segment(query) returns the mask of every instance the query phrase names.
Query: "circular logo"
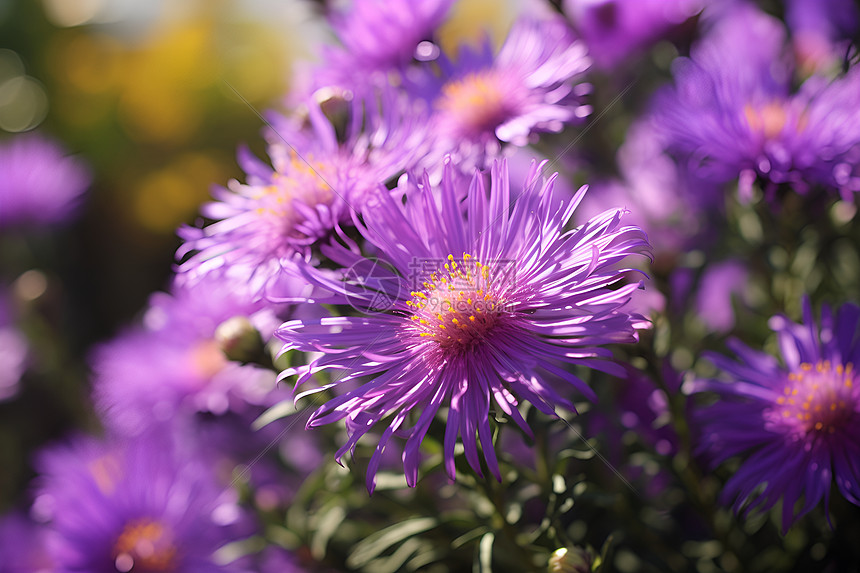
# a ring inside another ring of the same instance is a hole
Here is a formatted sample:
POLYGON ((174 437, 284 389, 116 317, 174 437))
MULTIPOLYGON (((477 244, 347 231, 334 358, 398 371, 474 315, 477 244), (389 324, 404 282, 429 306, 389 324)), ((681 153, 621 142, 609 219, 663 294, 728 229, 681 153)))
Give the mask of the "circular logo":
POLYGON ((384 312, 392 308, 399 297, 401 286, 401 277, 395 268, 386 261, 371 257, 358 262, 344 270, 342 279, 347 293, 347 300, 351 307, 363 313, 377 313, 384 312))

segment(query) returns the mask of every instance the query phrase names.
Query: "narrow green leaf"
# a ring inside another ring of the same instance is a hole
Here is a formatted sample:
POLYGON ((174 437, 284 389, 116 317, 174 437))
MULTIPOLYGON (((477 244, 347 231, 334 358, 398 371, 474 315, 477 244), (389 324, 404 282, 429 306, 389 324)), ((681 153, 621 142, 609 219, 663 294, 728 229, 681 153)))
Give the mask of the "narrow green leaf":
POLYGON ((492 573, 492 557, 494 538, 494 532, 488 532, 482 537, 478 547, 477 559, 473 567, 473 573, 492 573))
POLYGON ((292 401, 288 399, 280 402, 271 407, 261 414, 257 419, 253 421, 251 427, 255 431, 260 429, 275 421, 296 413, 298 411, 292 401))
POLYGON ((347 566, 351 568, 359 568, 365 565, 393 546, 412 536, 430 529, 436 526, 438 522, 435 518, 427 517, 422 517, 404 521, 374 533, 356 545, 347 560, 347 566))

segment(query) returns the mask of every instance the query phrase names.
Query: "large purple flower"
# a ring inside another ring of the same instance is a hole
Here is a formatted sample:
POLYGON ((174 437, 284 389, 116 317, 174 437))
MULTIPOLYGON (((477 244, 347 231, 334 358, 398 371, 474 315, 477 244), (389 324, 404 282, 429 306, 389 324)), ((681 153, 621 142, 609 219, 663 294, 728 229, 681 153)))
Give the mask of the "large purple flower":
POLYGON ((781 315, 771 318, 771 326, 777 334, 782 362, 733 340, 731 347, 739 358, 737 362, 714 354, 710 358, 731 380, 699 380, 688 385, 691 392, 715 392, 721 398, 715 404, 700 411, 701 437, 698 450, 715 466, 734 456, 743 456, 740 467, 726 484, 722 499, 736 510, 769 509, 782 499, 782 527, 786 531, 793 522, 819 504, 822 498, 827 510, 832 480, 847 500, 860 506, 860 380, 853 368, 860 358, 860 307, 845 303, 834 316, 827 305, 822 308, 820 327, 816 325, 809 301, 804 300, 803 324, 796 324, 781 315), (805 501, 797 513, 795 506, 802 494, 805 501))
POLYGON ((214 563, 213 552, 240 533, 237 525, 240 513, 230 492, 219 487, 208 464, 163 435, 147 435, 131 441, 117 442, 102 442, 87 438, 44 451, 39 460, 40 486, 33 510, 48 522, 56 537, 51 551, 61 573, 112 573, 132 571, 207 573, 228 570, 214 563))
POLYGON ((417 97, 428 100, 434 109, 433 129, 454 149, 458 145, 463 156, 495 149, 501 141, 523 146, 534 132, 560 131, 566 123, 577 122, 589 114, 591 108, 583 103, 583 96, 591 89, 587 84, 579 83, 590 64, 584 45, 575 38, 562 20, 555 18, 546 20, 521 19, 515 23, 498 54, 494 55, 488 38, 478 51, 468 47, 461 48, 456 62, 443 55, 437 61, 415 70, 406 83, 407 89, 417 97))
POLYGON ((56 142, 34 134, 18 135, 0 146, 0 229, 15 224, 29 224, 46 225, 62 222, 73 216, 81 196, 90 184, 90 172, 79 159, 69 156, 56 142))
POLYGON ((244 151, 239 154, 240 163, 247 174, 247 184, 232 180, 226 188, 217 188, 213 193, 216 201, 202 207, 202 215, 214 221, 202 228, 185 227, 179 231, 185 242, 178 255, 194 254, 179 266, 179 271, 191 279, 215 269, 228 269, 227 273, 247 280, 253 293, 258 294, 272 288, 280 274, 282 262, 297 253, 307 253, 313 243, 336 231, 356 213, 361 212, 368 193, 412 166, 429 146, 424 117, 417 106, 391 90, 384 90, 381 94, 351 99, 347 92, 336 97, 347 107, 345 133, 339 135, 334 124, 324 113, 320 102, 312 98, 306 101, 307 117, 272 117, 268 134, 271 167, 244 151))
MULTIPOLYGON (((586 190, 582 188, 569 203, 553 197, 554 178, 542 181, 539 165, 534 164, 524 186, 511 194, 506 161, 493 164, 488 195, 483 174, 476 173, 471 183, 464 216, 450 163, 446 165, 440 187, 431 187, 429 179, 405 184, 405 203, 380 191, 378 205, 366 212, 362 235, 378 249, 379 262, 371 261, 346 248, 334 245, 324 251, 333 261, 357 274, 360 280, 326 281, 326 275, 306 269, 308 277, 334 293, 331 299, 371 310, 386 307, 388 312, 285 323, 276 334, 285 341, 284 349, 320 353, 309 365, 285 371, 281 377, 298 375, 298 385, 306 383, 318 372, 330 369, 345 371, 345 376, 326 387, 362 378, 370 380, 328 402, 311 415, 310 427, 345 419, 349 438, 337 454, 338 460, 379 421, 388 420, 368 467, 367 486, 373 491, 376 468, 393 433, 407 436, 403 460, 408 485, 416 485, 420 445, 439 409, 447 409, 444 451, 446 472, 454 479, 454 444, 461 436, 468 463, 481 474, 476 435, 491 473, 499 477, 488 417, 492 401, 528 434, 529 430, 517 407, 522 398, 550 416, 558 406, 573 410, 573 402, 550 382, 561 380, 592 399, 595 393, 568 367, 575 364, 621 374, 604 343, 636 341, 640 319, 621 310, 639 284, 621 285, 623 274, 615 265, 629 255, 647 250, 647 239, 639 228, 622 225, 623 210, 609 210, 573 230, 564 230, 586 190)), ((322 390, 318 388, 302 393, 299 397, 322 390)))
POLYGON ((856 68, 837 80, 813 75, 796 93, 791 91, 792 69, 786 48, 783 23, 742 2, 716 22, 712 30, 693 50, 690 58, 681 58, 674 64, 675 88, 659 93, 656 103, 655 125, 666 137, 669 148, 699 177, 721 182, 739 179, 741 191, 748 194, 757 178, 762 180, 766 191, 773 192, 778 185, 788 185, 797 192, 805 193, 813 184, 840 191, 846 198, 860 189, 860 173, 857 168, 860 144, 860 73, 856 68))

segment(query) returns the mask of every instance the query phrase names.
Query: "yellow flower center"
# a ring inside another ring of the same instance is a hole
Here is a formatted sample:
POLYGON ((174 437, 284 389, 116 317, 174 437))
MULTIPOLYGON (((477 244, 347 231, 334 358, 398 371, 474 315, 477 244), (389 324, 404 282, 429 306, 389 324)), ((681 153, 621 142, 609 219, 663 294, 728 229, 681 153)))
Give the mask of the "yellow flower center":
POLYGON ((287 229, 288 234, 292 234, 294 226, 301 222, 302 216, 292 205, 292 198, 299 198, 310 206, 331 204, 335 195, 330 184, 335 175, 326 163, 314 160, 310 155, 304 158, 298 156, 296 152, 290 151, 288 161, 275 163, 276 171, 272 177, 273 183, 260 189, 251 197, 259 202, 260 206, 256 208, 256 215, 274 218, 287 229))
MULTIPOLYGON (((773 139, 780 135, 785 128, 791 118, 785 102, 776 100, 761 106, 754 106, 751 104, 746 104, 743 111, 745 119, 752 131, 761 133, 768 139, 773 139)), ((794 123, 796 123, 795 127, 798 132, 802 132, 806 125, 806 120, 805 115, 801 115, 794 123)))
POLYGON ((167 528, 157 521, 146 519, 140 519, 127 524, 114 545, 115 568, 122 573, 133 572, 149 573, 175 571, 177 550, 173 542, 172 536, 167 528))
POLYGON ((491 267, 476 260, 469 254, 464 254, 462 259, 458 261, 448 254, 448 262, 430 276, 430 280, 423 283, 423 290, 411 292, 412 299, 406 303, 414 310, 411 317, 410 332, 416 332, 421 337, 434 341, 442 349, 459 353, 467 352, 478 346, 507 315, 506 304, 495 283, 491 267))
POLYGON ((499 74, 493 70, 485 70, 471 73, 462 78, 448 82, 443 86, 441 94, 436 102, 436 107, 452 121, 455 131, 464 134, 473 134, 477 132, 491 132, 511 115, 509 96, 503 88, 499 74))
POLYGON ((189 351, 189 360, 193 373, 202 379, 209 380, 226 367, 229 361, 223 352, 218 342, 212 339, 205 339, 196 343, 189 351))
POLYGON ((833 369, 830 362, 825 360, 815 364, 803 363, 798 371, 789 373, 783 395, 778 398, 775 413, 786 422, 791 423, 805 433, 832 434, 845 427, 853 414, 855 387, 855 380, 852 364, 838 365, 833 369))

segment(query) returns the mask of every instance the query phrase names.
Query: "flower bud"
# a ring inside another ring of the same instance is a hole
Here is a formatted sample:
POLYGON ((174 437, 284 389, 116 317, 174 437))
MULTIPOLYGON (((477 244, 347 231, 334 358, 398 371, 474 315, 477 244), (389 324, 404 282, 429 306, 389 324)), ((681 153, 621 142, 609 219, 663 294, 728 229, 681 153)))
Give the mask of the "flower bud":
POLYGON ((551 573, 591 573, 594 562, 594 556, 592 552, 575 546, 571 548, 562 547, 556 550, 551 556, 548 563, 548 571, 551 573))
POLYGON ((243 363, 260 363, 265 354, 263 341, 260 334, 247 317, 243 316, 235 316, 219 324, 215 332, 215 339, 224 355, 231 360, 243 363))

